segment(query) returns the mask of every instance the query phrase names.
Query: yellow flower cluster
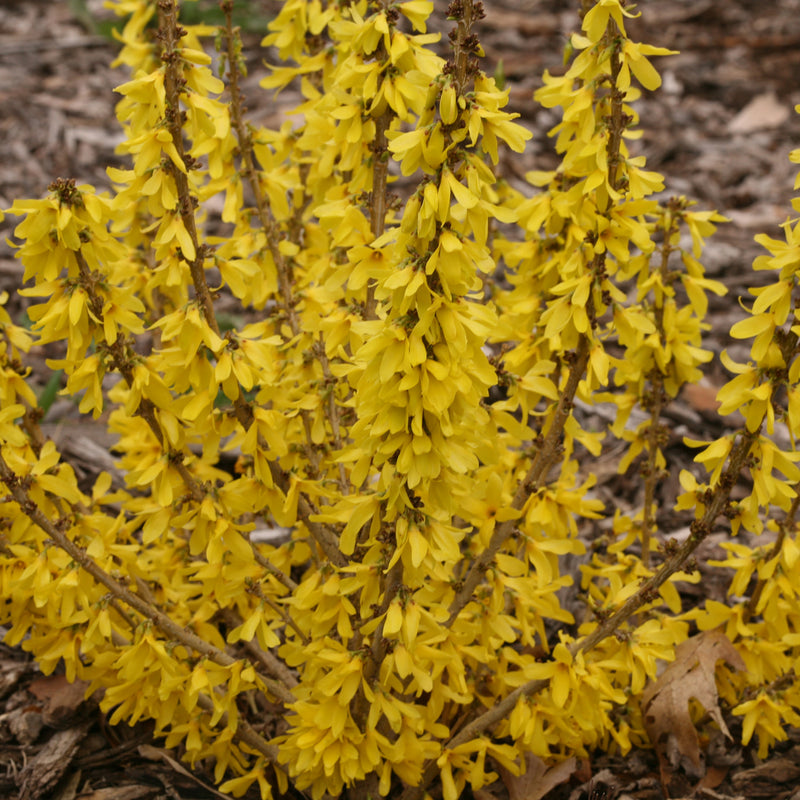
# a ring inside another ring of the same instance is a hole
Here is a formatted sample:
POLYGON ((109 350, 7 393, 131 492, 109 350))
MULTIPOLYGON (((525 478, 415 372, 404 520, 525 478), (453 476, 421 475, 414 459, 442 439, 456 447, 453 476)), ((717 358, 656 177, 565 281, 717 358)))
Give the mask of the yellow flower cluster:
MULTIPOLYGON (((784 241, 761 234, 755 238, 768 251, 754 260, 753 270, 773 272, 774 280, 750 291, 755 299, 749 307, 742 303, 747 315, 730 329, 732 338, 750 340, 750 360, 739 364, 723 351, 721 361, 734 376, 717 392, 721 415, 740 413, 744 423, 740 432, 709 442, 688 442, 702 449, 695 458, 711 474, 707 483, 700 483, 686 471, 680 475, 684 493, 678 500, 678 507, 704 509, 714 488, 733 482, 725 461, 741 460, 752 477, 752 491, 741 500, 729 502, 724 512, 730 518, 734 534, 741 528, 759 535, 766 533, 771 543, 753 547, 741 542, 722 543, 728 557, 710 564, 732 570, 729 605, 708 601, 704 607, 685 614, 703 630, 721 626, 735 643, 748 669, 730 677, 727 698, 735 714, 743 717, 742 739, 746 743, 756 735, 759 756, 764 758, 775 742, 786 739, 785 727, 800 722, 800 687, 796 684, 800 639, 800 604, 797 589, 800 565, 797 511, 800 504, 800 455, 795 447, 800 430, 800 346, 800 312, 794 299, 799 279, 800 223, 796 218, 783 223, 784 241), (781 439, 774 435, 781 426, 787 434, 781 439)), ((800 162, 800 150, 790 154, 794 163, 800 162)))
MULTIPOLYGON (((571 37, 570 49, 578 54, 562 77, 547 76, 536 97, 543 105, 562 109, 562 120, 552 131, 562 163, 553 173, 530 172, 527 179, 544 190, 530 199, 518 197, 514 202, 527 242, 497 241, 497 251, 513 269, 506 274, 513 288, 493 295, 501 311, 498 341, 506 342, 503 360, 508 399, 493 406, 530 420, 539 433, 527 478, 539 490, 528 499, 521 529, 537 539, 568 528, 573 518, 596 516, 601 506, 586 496, 592 479, 578 485, 576 456, 582 448, 597 455, 602 436, 582 429, 570 412, 571 400, 614 402, 617 416, 610 432, 630 444, 619 462, 622 472, 643 452, 647 507, 633 517, 615 513, 612 531, 619 539, 593 555, 583 569, 581 586, 598 621, 632 597, 647 577, 655 508, 652 492, 666 465, 662 451, 660 412, 684 383, 699 379, 699 366, 712 355, 699 347, 707 304, 705 291, 724 292, 721 284, 705 279, 698 259, 703 238, 712 232, 719 215, 689 211, 685 199, 673 199, 663 204, 649 196, 664 189, 660 175, 645 170, 643 157, 631 157, 626 142, 638 137, 633 101, 640 95, 630 76, 650 90, 661 84, 647 57, 669 52, 627 40, 624 25, 626 10, 616 3, 597 3, 584 17, 582 34, 571 37), (563 429, 562 455, 556 483, 548 485, 548 472, 558 458, 552 431, 563 429), (679 252, 680 225, 688 226, 696 243, 694 254, 679 252), (639 403, 651 418, 634 429, 627 427, 631 411, 639 403), (679 280, 689 295, 690 306, 679 308, 674 283, 679 280), (627 551, 638 539, 643 547, 641 559, 627 551), (675 258, 680 254, 686 273, 676 271, 675 258), (612 381, 624 391, 607 391, 612 381)), ((624 665, 619 675, 604 684, 584 673, 572 690, 584 707, 599 709, 585 730, 564 731, 570 723, 553 711, 544 723, 541 697, 520 700, 511 718, 526 729, 525 745, 542 755, 568 740, 576 752, 586 745, 615 745, 624 751, 644 738, 637 703, 610 711, 620 700, 616 692, 655 677, 657 658, 671 658, 672 648, 688 635, 686 625, 658 617, 617 638, 607 639, 586 657, 590 665, 624 665)), ((673 583, 663 583, 651 599, 652 608, 665 604, 676 614, 681 603, 673 583)), ((561 541, 559 553, 583 552, 577 542, 561 541)), ((578 631, 587 637, 597 630, 600 621, 585 622, 578 631)), ((549 572, 559 578, 557 562, 549 572)), ((671 578, 691 579, 680 572, 671 578)))
POLYGON ((221 788, 239 796, 256 784, 263 798, 291 785, 313 797, 401 794, 414 800, 438 780, 445 800, 496 781, 498 766, 519 773, 528 752, 548 760, 647 743, 638 696, 695 621, 701 629, 725 625, 751 670, 722 693, 764 750, 794 721, 797 636, 796 455, 767 438, 780 421, 798 433, 797 319, 792 303, 800 228, 786 224, 787 244, 764 240, 771 254, 754 266, 779 270, 779 281, 757 292, 751 315, 731 333, 754 338, 752 360, 722 392, 723 413, 741 410, 747 423, 739 438, 715 441, 697 457, 712 473, 708 487, 686 473, 680 507, 698 506, 697 541, 720 512, 756 532, 773 506, 785 511, 774 547, 756 552, 731 543, 732 593, 748 601, 680 613, 680 564, 654 570, 655 489, 666 467, 661 412, 711 356, 701 347, 709 292, 722 292, 699 263, 703 242, 722 218, 678 198, 660 202, 663 180, 627 149, 638 121, 632 102, 661 82, 648 58, 670 52, 629 40, 621 0, 589 2, 564 76, 546 76, 536 99, 562 116, 552 133, 561 164, 551 173, 532 172, 530 197, 494 177, 502 147, 521 153, 531 135, 506 108, 509 93, 480 70, 480 2, 452 0, 449 57, 435 53, 430 0, 286 0, 263 42, 281 60, 260 83, 268 91, 296 87, 303 100, 277 129, 251 126, 244 114, 242 46, 227 2, 216 62, 202 43, 213 28, 181 26, 176 0, 108 0, 124 21, 118 63, 130 69, 117 109, 128 169, 110 169, 111 195, 59 178, 47 198, 13 203, 34 332, 14 326, 0 304, 0 586, 0 621, 48 672, 63 662, 68 676, 89 680, 113 722, 151 718, 169 746, 182 741, 188 761, 211 759, 221 788), (125 486, 104 472, 85 486, 37 427, 39 409, 22 360, 32 343, 52 345, 78 411, 106 419, 125 486), (607 541, 584 560, 579 588, 564 565, 585 555, 579 525, 607 513, 579 459, 600 452, 606 432, 582 428, 574 407, 604 400, 617 406, 610 433, 627 444, 620 468, 640 462, 646 501, 638 515, 615 514, 607 541), (720 499, 744 466, 754 477, 754 495, 735 506, 720 499), (588 615, 576 622, 565 599, 580 590, 588 615), (274 714, 279 724, 254 727, 253 715, 274 714), (607 621, 634 603, 615 633, 607 621), (629 423, 636 405, 648 416, 637 428, 629 423), (394 182, 410 187, 402 199, 388 191, 394 182), (684 229, 692 235, 692 252, 680 248, 684 229))

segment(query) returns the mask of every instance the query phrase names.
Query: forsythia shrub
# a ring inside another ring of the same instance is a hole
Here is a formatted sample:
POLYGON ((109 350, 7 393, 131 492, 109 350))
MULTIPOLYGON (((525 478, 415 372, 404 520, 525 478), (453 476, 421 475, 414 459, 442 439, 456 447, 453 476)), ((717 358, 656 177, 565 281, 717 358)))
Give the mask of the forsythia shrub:
POLYGON ((16 228, 33 332, 19 328, 0 308, 0 478, 6 494, 0 510, 1 622, 47 673, 62 663, 69 679, 87 679, 114 723, 151 718, 169 746, 182 742, 187 760, 209 759, 222 790, 241 795, 255 783, 265 798, 291 784, 312 795, 420 797, 437 784, 447 800, 496 780, 498 766, 519 774, 528 752, 548 761, 647 744, 641 690, 693 630, 723 629, 748 668, 734 673, 718 663, 720 694, 764 756, 800 709, 800 549, 797 542, 800 412, 799 224, 787 221, 785 242, 768 239, 753 267, 775 273, 730 334, 753 342, 749 363, 722 362, 736 375, 720 392, 721 413, 742 412, 745 427, 712 443, 696 442, 707 483, 683 472, 678 509, 697 509, 689 538, 680 544, 657 537, 655 491, 667 468, 662 410, 713 356, 702 344, 709 293, 725 291, 700 265, 703 244, 722 217, 663 194, 664 181, 627 148, 638 132, 634 100, 661 82, 649 59, 670 52, 627 38, 625 0, 583 0, 581 31, 570 38, 571 63, 561 78, 546 74, 536 99, 562 116, 552 133, 561 161, 557 171, 530 173, 531 192, 522 194, 494 176, 500 147, 521 152, 530 135, 504 108, 509 94, 479 69, 478 1, 452 0, 449 60, 434 54, 430 0, 287 0, 264 40, 282 59, 261 82, 270 91, 298 82, 304 101, 277 131, 251 126, 243 114, 241 42, 230 22, 217 32, 218 78, 200 40, 214 29, 179 25, 177 0, 108 0, 124 22, 118 63, 131 69, 118 108, 130 169, 110 169, 111 196, 59 178, 46 199, 15 201, 16 228), (32 344, 64 343, 57 367, 83 413, 106 419, 127 487, 117 490, 104 472, 88 491, 37 425, 41 415, 22 360, 32 344), (615 512, 610 534, 583 559, 580 584, 587 614, 577 622, 564 606, 564 555, 585 555, 578 522, 609 515, 579 466, 598 454, 609 433, 625 444, 619 470, 639 464, 646 502, 635 516, 615 512), (754 549, 731 538, 722 566, 733 569, 729 601, 683 610, 674 580, 697 580, 691 555, 722 516, 733 532, 773 530, 769 545, 754 549), (582 429, 574 407, 612 401, 618 413, 609 431, 582 429), (753 493, 733 503, 730 489, 747 468, 753 493), (222 295, 239 303, 238 316, 216 311, 222 295), (281 529, 281 539, 264 541, 263 528, 281 529))

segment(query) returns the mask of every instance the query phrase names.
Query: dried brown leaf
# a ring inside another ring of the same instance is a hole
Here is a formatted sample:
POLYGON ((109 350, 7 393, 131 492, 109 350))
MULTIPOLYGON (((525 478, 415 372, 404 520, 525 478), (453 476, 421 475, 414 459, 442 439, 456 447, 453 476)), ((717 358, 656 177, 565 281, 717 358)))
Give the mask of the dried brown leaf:
POLYGON ((720 387, 706 383, 699 383, 697 384, 688 384, 683 387, 681 394, 682 399, 698 412, 716 412, 720 405, 716 398, 720 387))
POLYGON ((718 725, 727 738, 731 738, 720 709, 715 677, 716 663, 722 660, 737 670, 745 669, 744 662, 725 634, 720 629, 702 633, 687 640, 677 647, 675 661, 668 666, 659 678, 648 686, 643 693, 642 702, 645 726, 651 741, 657 748, 665 737, 674 736, 680 753, 690 759, 697 768, 702 763, 698 734, 689 714, 689 702, 694 697, 718 725))
POLYGON ((791 114, 788 104, 781 102, 773 92, 768 92, 754 97, 731 121, 728 126, 729 131, 736 133, 748 134, 758 130, 777 128, 784 124, 791 114))
POLYGON ((577 766, 576 758, 572 757, 554 766, 550 767, 542 760, 529 752, 526 756, 526 770, 524 774, 518 776, 514 775, 498 764, 497 770, 508 791, 510 800, 540 800, 552 789, 568 780, 576 770, 577 766))
POLYGON ((66 727, 79 716, 79 712, 85 701, 86 690, 89 684, 84 681, 69 682, 64 675, 50 675, 41 677, 31 682, 27 689, 43 703, 43 718, 46 725, 57 728, 66 727))
POLYGON ((725 765, 713 765, 708 768, 706 773, 699 783, 695 788, 697 790, 701 789, 705 790, 714 789, 722 783, 728 775, 731 766, 725 765))

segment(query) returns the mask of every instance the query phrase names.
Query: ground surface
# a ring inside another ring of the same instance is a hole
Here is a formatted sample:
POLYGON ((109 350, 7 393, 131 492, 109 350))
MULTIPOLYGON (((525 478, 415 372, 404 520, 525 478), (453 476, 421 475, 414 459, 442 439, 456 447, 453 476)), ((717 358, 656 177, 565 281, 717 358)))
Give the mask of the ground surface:
MULTIPOLYGON (((646 16, 629 27, 634 38, 679 50, 681 54, 659 62, 665 84, 660 92, 640 105, 648 167, 665 173, 671 193, 689 195, 706 208, 717 208, 733 221, 721 229, 704 260, 711 276, 723 281, 731 293, 712 303, 714 349, 730 345, 724 334, 739 313, 737 301, 755 281, 748 269, 760 249, 752 240, 757 232, 779 235, 778 225, 789 215, 796 167, 787 161, 788 151, 800 146, 800 118, 791 110, 800 100, 800 0, 650 0, 641 4, 646 16)), ((107 68, 116 50, 85 15, 103 5, 92 0, 2 0, 0 16, 0 207, 7 208, 15 198, 42 196, 55 176, 106 186, 105 166, 118 163, 113 151, 119 135, 113 116, 113 87, 125 78, 107 68)), ((91 704, 83 704, 59 676, 43 679, 22 652, 0 646, 0 797, 116 800, 213 797, 206 775, 183 772, 174 754, 152 746, 147 727, 108 729, 91 704), (47 772, 59 779, 55 787, 42 792, 47 772)), ((491 73, 500 59, 511 90, 511 106, 536 134, 525 156, 504 159, 506 176, 518 182, 528 169, 548 169, 555 161, 545 133, 556 121, 551 112, 538 108, 531 98, 544 68, 558 68, 565 37, 575 24, 574 2, 563 0, 485 0, 488 12, 481 34, 491 73)), ((761 765, 751 750, 723 744, 700 786, 688 776, 672 788, 672 797, 735 798, 800 798, 800 735, 792 731, 789 740, 761 765)), ((649 752, 636 752, 624 760, 599 759, 575 772, 569 782, 548 796, 562 800, 598 796, 659 800, 663 796, 655 760, 649 752)), ((682 434, 708 434, 704 413, 722 374, 711 371, 709 392, 685 397, 672 410, 674 454, 678 464, 691 458, 680 443, 682 434)), ((48 418, 53 435, 64 437, 64 419, 68 419, 76 458, 108 459, 102 435, 55 405, 48 418)), ((8 247, 0 244, 0 289, 13 289, 21 272, 8 247)), ((256 122, 266 122, 281 112, 250 84, 249 101, 256 122)), ((633 492, 612 474, 600 475, 600 491, 608 501, 633 492)), ((267 16, 275 6, 255 0, 249 4, 267 16)), ((0 240, 11 234, 14 218, 6 217, 0 240)), ((536 800, 540 795, 529 788, 518 800, 536 800)), ((253 69, 259 63, 251 35, 253 69)), ((12 299, 8 308, 17 313, 21 307, 12 299)))

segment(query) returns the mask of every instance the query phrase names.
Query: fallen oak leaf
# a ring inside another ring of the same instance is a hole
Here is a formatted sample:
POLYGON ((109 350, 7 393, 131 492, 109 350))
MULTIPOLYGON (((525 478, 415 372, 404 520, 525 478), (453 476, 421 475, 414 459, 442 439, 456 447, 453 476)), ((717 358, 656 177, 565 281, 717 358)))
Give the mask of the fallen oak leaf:
POLYGON ((513 774, 501 765, 497 764, 497 770, 508 791, 510 800, 540 800, 552 789, 568 780, 577 769, 577 759, 573 756, 553 766, 548 766, 542 759, 531 753, 526 753, 525 757, 526 765, 526 771, 518 776, 513 774))
POLYGON ((695 788, 695 791, 713 789, 720 785, 728 775, 730 769, 730 765, 711 765, 708 769, 705 775, 695 788))
POLYGON ((692 697, 698 701, 728 739, 732 738, 721 713, 715 677, 716 663, 722 660, 738 671, 746 669, 742 658, 722 630, 705 631, 685 641, 677 647, 675 660, 667 667, 658 679, 647 686, 642 695, 642 706, 645 729, 659 756, 663 774, 665 765, 663 760, 664 738, 673 737, 679 752, 690 760, 699 769, 702 760, 698 733, 690 717, 689 704, 692 697))

